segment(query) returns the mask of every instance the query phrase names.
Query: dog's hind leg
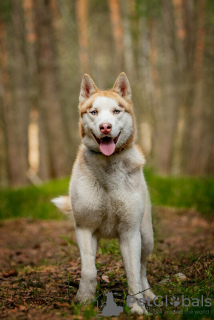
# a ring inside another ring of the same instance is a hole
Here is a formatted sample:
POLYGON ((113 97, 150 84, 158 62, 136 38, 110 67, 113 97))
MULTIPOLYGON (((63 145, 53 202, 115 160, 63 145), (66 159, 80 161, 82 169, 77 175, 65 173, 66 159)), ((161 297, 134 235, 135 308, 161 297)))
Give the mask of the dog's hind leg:
POLYGON ((144 291, 144 296, 147 301, 149 296, 152 299, 150 300, 154 299, 155 295, 150 289, 150 286, 147 279, 146 266, 148 257, 152 252, 154 244, 153 231, 151 216, 151 207, 150 202, 149 195, 147 195, 147 201, 146 205, 143 219, 141 225, 141 275, 142 287, 144 291))
POLYGON ((93 235, 91 230, 79 228, 77 226, 76 231, 76 235, 81 257, 81 278, 78 292, 76 297, 79 302, 93 301, 96 289, 97 279, 97 272, 95 264, 96 254, 97 240, 96 236, 93 235))

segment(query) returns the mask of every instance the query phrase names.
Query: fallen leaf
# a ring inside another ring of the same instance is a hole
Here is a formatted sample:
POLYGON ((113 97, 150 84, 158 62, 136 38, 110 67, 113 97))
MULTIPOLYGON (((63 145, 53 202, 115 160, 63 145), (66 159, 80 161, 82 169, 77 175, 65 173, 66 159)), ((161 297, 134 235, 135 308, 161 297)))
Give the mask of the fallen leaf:
POLYGON ((65 307, 69 307, 69 304, 65 302, 59 303, 61 302, 55 302, 54 305, 55 308, 65 307))
POLYGON ((110 283, 109 277, 105 275, 102 275, 102 281, 103 279, 106 283, 110 283))
POLYGON ((19 309, 22 311, 26 310, 26 306, 23 305, 19 305, 19 309))
POLYGON ((5 273, 3 273, 3 276, 7 278, 7 277, 16 276, 18 275, 18 272, 14 269, 12 270, 11 270, 5 273))

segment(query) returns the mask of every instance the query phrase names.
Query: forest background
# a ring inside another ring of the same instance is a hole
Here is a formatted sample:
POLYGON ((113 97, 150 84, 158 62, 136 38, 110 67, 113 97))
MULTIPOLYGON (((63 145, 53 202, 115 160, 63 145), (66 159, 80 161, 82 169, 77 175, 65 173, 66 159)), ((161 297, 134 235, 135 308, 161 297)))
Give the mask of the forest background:
POLYGON ((89 73, 99 88, 107 89, 112 87, 116 78, 121 71, 126 72, 132 86, 133 98, 138 125, 138 142, 146 155, 147 163, 160 175, 193 175, 206 176, 214 174, 214 110, 213 106, 214 96, 213 82, 214 78, 214 3, 210 0, 151 0, 110 0, 106 1, 90 0, 2 0, 0 4, 0 187, 25 185, 30 183, 37 184, 44 181, 69 175, 74 161, 80 140, 78 128, 78 100, 81 78, 84 73, 89 73))

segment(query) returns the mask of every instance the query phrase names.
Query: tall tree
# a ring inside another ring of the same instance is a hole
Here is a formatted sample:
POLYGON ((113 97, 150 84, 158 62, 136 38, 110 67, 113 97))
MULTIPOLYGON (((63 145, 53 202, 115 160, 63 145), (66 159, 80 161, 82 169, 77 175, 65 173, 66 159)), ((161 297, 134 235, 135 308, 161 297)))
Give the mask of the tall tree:
POLYGON ((30 108, 29 115, 30 113, 29 124, 29 131, 28 135, 29 139, 29 156, 28 154, 29 162, 29 167, 28 178, 34 183, 32 179, 37 179, 38 163, 35 167, 35 163, 39 161, 35 159, 39 156, 35 150, 35 138, 37 141, 38 137, 36 136, 38 133, 38 79, 37 72, 36 53, 35 48, 36 50, 36 34, 34 18, 34 5, 33 0, 22 0, 22 4, 24 12, 25 26, 26 51, 26 56, 28 69, 28 95, 30 104, 30 108), (32 128, 35 128, 33 135, 32 128))
POLYGON ((123 30, 122 21, 120 4, 119 0, 108 0, 110 10, 110 14, 112 29, 115 43, 116 55, 116 67, 117 65, 119 71, 122 71, 123 65, 123 30))
POLYGON ((17 139, 17 143, 19 150, 19 162, 18 166, 21 173, 20 179, 20 183, 26 183, 27 179, 28 161, 28 135, 29 113, 29 102, 27 93, 27 89, 26 82, 27 84, 26 59, 25 42, 24 42, 22 30, 24 29, 24 17, 22 8, 19 0, 15 0, 11 3, 13 4, 12 21, 13 34, 14 36, 12 44, 13 54, 13 85, 14 99, 15 117, 16 133, 17 139))
POLYGON ((125 0, 121 2, 122 9, 123 35, 124 55, 124 66, 130 78, 130 79, 134 80, 136 77, 136 72, 134 60, 133 44, 131 31, 130 16, 130 11, 132 8, 133 4, 130 3, 130 1, 134 2, 132 1, 134 0, 125 0))
POLYGON ((0 187, 2 187, 7 186, 9 182, 8 171, 8 159, 9 161, 7 150, 8 152, 7 146, 7 142, 6 121, 6 98, 5 85, 8 81, 8 75, 6 71, 7 61, 8 58, 5 41, 6 36, 6 32, 5 23, 2 21, 0 21, 0 187))
POLYGON ((197 4, 197 23, 196 36, 195 57, 193 66, 194 86, 194 97, 192 107, 192 120, 190 140, 190 148, 188 164, 187 169, 188 173, 193 174, 199 174, 201 169, 201 147, 202 139, 203 107, 203 100, 202 102, 203 94, 202 80, 203 64, 204 49, 205 27, 204 29, 205 20, 206 0, 199 0, 197 4))
POLYGON ((89 73, 89 66, 88 45, 88 0, 77 0, 76 3, 76 18, 78 29, 79 52, 79 57, 81 69, 82 73, 89 73))
POLYGON ((22 33, 24 22, 22 9, 18 0, 14 0, 11 7, 8 8, 10 12, 10 18, 7 24, 2 23, 1 26, 1 67, 3 98, 2 105, 7 147, 8 163, 8 169, 11 185, 16 186, 27 183, 28 157, 28 130, 29 108, 27 96, 26 79, 25 49, 25 45, 22 33))
POLYGON ((79 99, 78 94, 73 94, 79 91, 80 80, 82 76, 80 68, 80 63, 78 62, 79 54, 77 26, 75 22, 75 3, 68 0, 58 0, 57 2, 53 1, 54 8, 53 17, 54 29, 56 36, 56 40, 58 56, 59 75, 60 85, 60 93, 62 104, 62 111, 63 121, 66 137, 66 150, 70 165, 71 166, 76 157, 76 152, 78 147, 79 141, 77 134, 78 130, 78 115, 77 108, 79 99))
POLYGON ((52 176, 59 177, 68 174, 68 165, 65 148, 65 137, 62 116, 62 108, 59 95, 60 89, 58 81, 57 54, 55 44, 55 37, 53 28, 51 0, 39 0, 35 2, 35 17, 38 42, 38 55, 39 87, 40 99, 39 104, 40 126, 40 170, 42 179, 46 179, 52 176))
POLYGON ((177 95, 178 102, 177 109, 178 107, 177 120, 175 126, 175 134, 173 143, 172 148, 172 155, 171 172, 177 175, 182 172, 182 148, 184 136, 184 132, 186 123, 185 118, 185 99, 182 98, 182 92, 179 91, 182 86, 184 86, 184 69, 188 75, 188 80, 185 84, 185 87, 189 87, 189 75, 186 69, 187 65, 185 51, 185 43, 187 35, 187 30, 185 20, 186 16, 189 22, 192 18, 191 15, 187 16, 185 15, 184 5, 185 5, 183 0, 173 0, 172 4, 174 9, 172 9, 175 19, 175 43, 176 55, 177 67, 176 65, 177 71, 177 85, 178 97, 177 95))
POLYGON ((154 161, 155 166, 160 173, 165 174, 170 173, 172 161, 172 153, 177 121, 178 111, 178 93, 177 88, 178 80, 180 77, 177 67, 176 60, 177 62, 177 49, 175 45, 176 31, 174 23, 173 9, 171 1, 165 0, 162 2, 161 15, 161 22, 159 26, 159 33, 161 29, 161 37, 158 44, 160 52, 158 53, 165 58, 163 59, 159 59, 160 85, 160 89, 161 91, 159 105, 154 111, 155 117, 153 153, 154 161))

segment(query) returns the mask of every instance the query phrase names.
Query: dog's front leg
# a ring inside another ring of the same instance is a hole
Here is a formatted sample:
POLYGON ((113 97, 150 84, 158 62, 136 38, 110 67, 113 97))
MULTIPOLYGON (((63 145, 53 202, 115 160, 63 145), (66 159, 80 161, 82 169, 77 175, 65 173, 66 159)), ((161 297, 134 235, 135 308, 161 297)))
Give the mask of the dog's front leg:
POLYGON ((95 264, 97 240, 95 236, 93 235, 91 230, 79 228, 76 228, 76 235, 81 257, 81 278, 78 292, 76 297, 79 302, 93 301, 96 289, 97 279, 97 272, 95 264))
POLYGON ((129 305, 132 313, 136 312, 140 314, 147 313, 147 312, 143 303, 143 296, 141 280, 140 271, 141 273, 141 237, 140 230, 130 230, 125 232, 120 235, 120 248, 125 269, 128 285, 129 291, 129 295, 134 297, 130 297, 129 301, 129 305))

